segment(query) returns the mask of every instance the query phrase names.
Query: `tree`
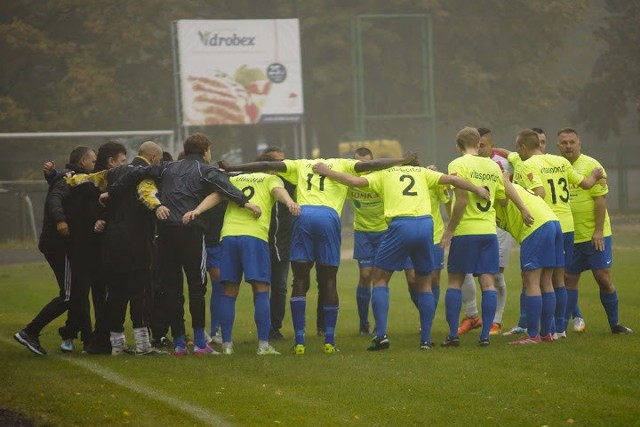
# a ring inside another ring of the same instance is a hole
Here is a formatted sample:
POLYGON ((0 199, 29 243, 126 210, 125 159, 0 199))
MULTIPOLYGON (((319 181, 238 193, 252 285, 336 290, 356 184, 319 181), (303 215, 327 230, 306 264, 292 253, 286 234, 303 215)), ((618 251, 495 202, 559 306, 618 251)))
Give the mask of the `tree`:
POLYGON ((613 134, 618 135, 620 119, 628 115, 633 107, 640 129, 640 58, 640 3, 634 1, 616 0, 606 0, 606 9, 609 14, 595 32, 596 36, 607 44, 607 48, 597 60, 592 71, 591 79, 581 91, 578 102, 577 120, 585 124, 587 130, 595 132, 600 138, 606 138, 613 134))

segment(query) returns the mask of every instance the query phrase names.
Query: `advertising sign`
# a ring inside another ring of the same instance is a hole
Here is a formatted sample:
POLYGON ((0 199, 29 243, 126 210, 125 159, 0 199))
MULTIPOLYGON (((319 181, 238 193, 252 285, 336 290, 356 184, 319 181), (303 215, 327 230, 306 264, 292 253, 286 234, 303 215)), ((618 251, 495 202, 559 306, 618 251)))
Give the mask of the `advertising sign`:
POLYGON ((303 101, 300 50, 299 25, 298 19, 281 19, 277 20, 181 20, 176 22, 178 45, 179 77, 181 98, 182 124, 186 126, 236 125, 276 122, 301 122, 303 115, 303 101))

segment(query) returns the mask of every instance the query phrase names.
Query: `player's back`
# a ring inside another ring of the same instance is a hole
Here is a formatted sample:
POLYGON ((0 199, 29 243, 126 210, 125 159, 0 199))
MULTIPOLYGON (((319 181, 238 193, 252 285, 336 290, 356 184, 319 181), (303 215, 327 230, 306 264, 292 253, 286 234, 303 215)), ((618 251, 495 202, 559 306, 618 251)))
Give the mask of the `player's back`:
POLYGON ((429 190, 430 186, 436 186, 442 174, 417 166, 396 166, 363 176, 369 183, 369 188, 382 197, 384 206, 384 215, 387 222, 396 217, 413 217, 431 215, 431 207, 429 190))
POLYGON ((558 220, 556 215, 543 199, 518 184, 514 184, 514 188, 528 210, 535 219, 534 223, 530 226, 525 225, 523 221, 522 214, 513 202, 509 201, 506 206, 496 204, 496 222, 499 227, 507 231, 520 243, 541 226, 550 221, 558 220))
POLYGON ((467 192, 468 200, 463 217, 456 228, 455 235, 469 235, 496 234, 496 224, 494 204, 496 199, 502 199, 506 197, 501 169, 495 162, 488 158, 466 154, 453 160, 449 165, 449 174, 458 176, 469 181, 476 186, 483 187, 489 191, 491 200, 487 201, 473 193, 467 192))
POLYGON ((314 172, 313 167, 316 163, 321 162, 326 164, 330 169, 345 173, 356 174, 355 169, 355 165, 358 161, 351 159, 344 159, 335 158, 331 159, 310 159, 284 160, 287 170, 278 174, 296 186, 296 201, 301 206, 309 205, 314 206, 325 206, 334 209, 340 216, 347 193, 348 187, 336 181, 327 178, 314 172))

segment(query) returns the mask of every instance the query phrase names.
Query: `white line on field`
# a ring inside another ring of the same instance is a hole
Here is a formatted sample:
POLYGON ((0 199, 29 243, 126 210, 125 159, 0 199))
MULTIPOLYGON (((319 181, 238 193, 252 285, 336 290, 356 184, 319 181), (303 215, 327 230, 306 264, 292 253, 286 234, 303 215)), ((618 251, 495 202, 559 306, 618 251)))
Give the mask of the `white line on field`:
MULTIPOLYGON (((157 391, 149 387, 137 383, 95 363, 87 360, 54 356, 46 356, 71 363, 87 370, 101 377, 110 382, 143 396, 166 404, 202 422, 207 425, 216 426, 232 426, 232 425, 214 413, 206 409, 157 391)), ((17 344, 5 338, 0 338, 0 340, 6 343, 17 344)))

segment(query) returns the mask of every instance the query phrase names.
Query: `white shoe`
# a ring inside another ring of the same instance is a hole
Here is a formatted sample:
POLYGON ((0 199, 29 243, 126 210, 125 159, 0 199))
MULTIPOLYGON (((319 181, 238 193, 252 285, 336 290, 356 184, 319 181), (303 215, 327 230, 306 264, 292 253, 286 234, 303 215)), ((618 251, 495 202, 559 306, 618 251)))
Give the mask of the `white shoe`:
POLYGON ((68 353, 73 352, 74 348, 73 343, 73 339, 64 339, 61 344, 60 347, 62 352, 68 353))
POLYGON ((559 333, 554 333, 553 335, 553 339, 556 340, 562 339, 566 339, 567 337, 566 331, 559 333))
POLYGON ((267 347, 258 347, 257 351, 257 355, 261 356, 268 355, 278 355, 282 354, 275 349, 275 348, 270 345, 265 346, 267 347))
POLYGON ((213 343, 218 345, 222 345, 222 338, 220 334, 215 334, 217 335, 209 336, 207 342, 209 343, 213 343))
POLYGON ((586 324, 583 318, 579 317, 575 317, 573 323, 573 328, 575 332, 584 332, 586 328, 586 324))

